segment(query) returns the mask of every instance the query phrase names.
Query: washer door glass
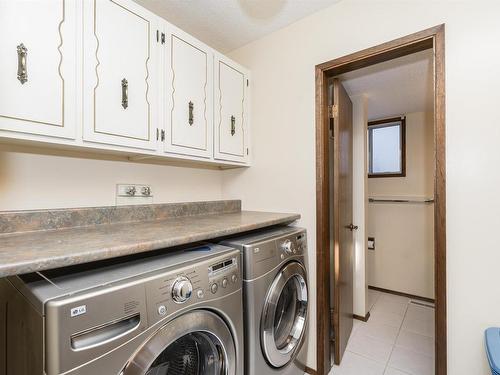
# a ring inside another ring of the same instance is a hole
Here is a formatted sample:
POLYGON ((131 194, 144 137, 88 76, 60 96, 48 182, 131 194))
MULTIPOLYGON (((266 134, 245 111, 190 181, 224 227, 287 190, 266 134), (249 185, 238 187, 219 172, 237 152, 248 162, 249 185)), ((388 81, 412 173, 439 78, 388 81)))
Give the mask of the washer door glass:
POLYGON ((168 346, 155 360, 145 375, 194 375, 205 374, 214 375, 225 374, 225 357, 222 345, 218 339, 211 334, 200 332, 193 332, 178 339, 168 346))
POLYGON ((123 375, 236 375, 236 363, 235 344, 227 324, 217 315, 209 311, 200 310, 187 313, 166 324, 150 337, 129 361, 123 370, 123 375))
POLYGON ((289 363, 302 343, 306 326, 307 312, 308 294, 305 271, 302 265, 296 262, 292 262, 285 266, 280 272, 273 282, 269 290, 263 312, 261 326, 261 338, 264 354, 270 364, 275 367, 282 367, 289 363))

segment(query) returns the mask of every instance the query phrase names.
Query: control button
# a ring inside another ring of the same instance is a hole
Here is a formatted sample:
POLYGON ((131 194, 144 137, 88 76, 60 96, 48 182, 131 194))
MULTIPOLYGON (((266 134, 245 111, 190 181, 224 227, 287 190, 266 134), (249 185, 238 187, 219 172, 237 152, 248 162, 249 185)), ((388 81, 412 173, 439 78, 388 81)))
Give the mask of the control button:
POLYGON ((166 306, 164 305, 160 305, 158 308, 158 313, 160 316, 164 316, 166 314, 167 310, 166 306))
POLYGON ((280 258, 283 260, 285 258, 284 254, 280 254, 280 258))
POLYGON ((204 293, 203 290, 199 289, 197 292, 197 297, 200 299, 204 297, 204 293))
POLYGON ((216 293, 218 289, 218 285, 215 283, 211 285, 210 289, 212 294, 215 294, 216 293))
POLYGON ((191 297, 193 288, 191 283, 189 279, 183 276, 176 279, 173 285, 172 290, 172 297, 175 302, 179 303, 183 303, 187 301, 191 297))
POLYGON ((288 239, 281 244, 281 249, 288 254, 291 254, 293 250, 293 246, 292 242, 288 239))
POLYGON ((238 279, 237 275, 235 275, 233 274, 231 278, 231 281, 234 283, 236 283, 238 279))
POLYGON ((221 284, 223 288, 226 288, 228 284, 228 282, 227 278, 225 278, 223 279, 221 284))

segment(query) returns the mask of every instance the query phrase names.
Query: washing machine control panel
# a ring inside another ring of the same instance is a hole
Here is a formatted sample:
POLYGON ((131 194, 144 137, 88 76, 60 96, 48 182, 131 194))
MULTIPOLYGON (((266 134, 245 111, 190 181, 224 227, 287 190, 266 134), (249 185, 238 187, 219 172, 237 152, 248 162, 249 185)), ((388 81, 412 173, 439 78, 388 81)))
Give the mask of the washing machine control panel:
POLYGON ((233 285, 238 285, 240 281, 239 266, 238 257, 235 257, 219 262, 212 264, 209 268, 209 275, 210 291, 212 295, 224 294, 228 289, 232 289, 233 285))
POLYGON ((293 254, 294 249, 293 242, 289 239, 287 239, 283 241, 280 246, 283 251, 288 254, 293 254))
POLYGON ((155 277, 146 284, 146 293, 149 325, 153 324, 184 308, 227 295, 241 288, 241 273, 239 261, 239 251, 217 257, 193 265, 179 268, 172 272, 166 272, 155 277))
POLYGON ((193 286, 190 280, 187 277, 181 276, 174 281, 172 289, 172 298, 175 302, 179 303, 183 303, 190 299, 193 291, 193 286))
POLYGON ((279 250, 281 259, 285 259, 286 257, 295 255, 299 255, 303 254, 306 250, 307 244, 306 233, 299 233, 295 234, 277 240, 277 246, 279 250))

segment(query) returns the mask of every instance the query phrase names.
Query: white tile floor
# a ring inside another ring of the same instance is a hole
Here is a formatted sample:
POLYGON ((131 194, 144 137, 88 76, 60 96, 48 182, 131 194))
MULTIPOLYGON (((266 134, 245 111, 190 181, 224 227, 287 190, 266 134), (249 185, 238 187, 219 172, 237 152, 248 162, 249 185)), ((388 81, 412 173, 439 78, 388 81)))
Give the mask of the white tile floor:
POLYGON ((346 351, 340 366, 334 366, 329 375, 434 375, 434 308, 410 303, 410 299, 370 290, 368 297, 371 317, 367 323, 355 320, 352 334, 346 351))

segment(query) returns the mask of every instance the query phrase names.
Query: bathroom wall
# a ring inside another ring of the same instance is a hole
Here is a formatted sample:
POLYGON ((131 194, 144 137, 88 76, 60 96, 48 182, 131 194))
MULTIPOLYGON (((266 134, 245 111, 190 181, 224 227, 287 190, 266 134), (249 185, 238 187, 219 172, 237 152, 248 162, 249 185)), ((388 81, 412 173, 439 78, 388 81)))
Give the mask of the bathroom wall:
MULTIPOLYGON (((434 298, 434 235, 433 204, 372 203, 368 203, 368 237, 375 237, 376 249, 367 251, 368 285, 430 298, 434 298)), ((382 178, 368 178, 368 197, 423 199, 433 197, 434 166, 433 113, 418 112, 406 115, 406 177, 382 178)))

